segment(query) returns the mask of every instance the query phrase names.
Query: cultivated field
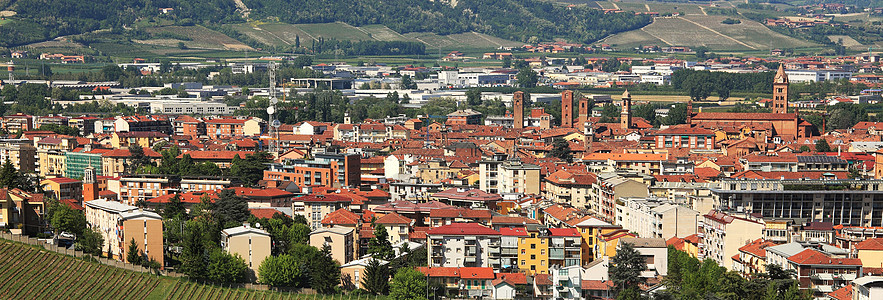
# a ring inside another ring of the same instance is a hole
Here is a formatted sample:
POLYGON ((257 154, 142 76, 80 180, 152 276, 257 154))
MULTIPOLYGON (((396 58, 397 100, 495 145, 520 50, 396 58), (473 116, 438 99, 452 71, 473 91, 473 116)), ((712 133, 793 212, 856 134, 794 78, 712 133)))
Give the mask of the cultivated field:
POLYGON ((179 42, 183 42, 188 48, 193 48, 223 50, 253 50, 248 46, 219 32, 200 26, 165 26, 144 29, 149 33, 160 38, 140 41, 140 43, 171 47, 176 47, 179 42), (174 39, 175 36, 185 37, 190 40, 184 40, 174 39), (164 34, 173 38, 163 38, 164 34))
POLYGON ((337 299, 373 299, 382 300, 387 297, 328 296, 299 294, 225 287, 198 283, 181 279, 146 274, 108 266, 17 243, 0 240, 0 262, 4 267, 0 272, 0 299, 306 299, 314 300, 337 299))
POLYGON ((762 50, 778 48, 794 48, 811 47, 816 44, 779 34, 771 30, 760 23, 745 19, 741 19, 742 24, 724 24, 720 23, 728 17, 722 16, 689 15, 677 18, 657 18, 650 25, 638 30, 622 33, 606 38, 602 42, 612 44, 619 48, 630 48, 645 45, 672 46, 705 46, 715 50, 734 50, 738 51, 753 50, 762 50))
POLYGON ((835 43, 839 41, 842 41, 843 46, 855 50, 866 50, 867 48, 862 44, 851 37, 843 35, 829 35, 828 39, 835 43))

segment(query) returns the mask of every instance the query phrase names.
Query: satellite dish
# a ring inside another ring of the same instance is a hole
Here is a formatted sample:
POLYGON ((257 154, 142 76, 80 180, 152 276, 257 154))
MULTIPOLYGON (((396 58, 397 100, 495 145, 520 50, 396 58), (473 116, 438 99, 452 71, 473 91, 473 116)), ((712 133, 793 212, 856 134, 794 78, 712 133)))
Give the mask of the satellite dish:
POLYGON ((275 97, 274 97, 270 99, 270 103, 272 104, 276 104, 280 101, 275 97))
POLYGON ((275 128, 279 128, 281 126, 281 122, 278 120, 273 120, 272 124, 271 125, 275 128))
POLYGON ((267 109, 267 113, 271 115, 273 115, 275 112, 275 106, 269 106, 267 109))

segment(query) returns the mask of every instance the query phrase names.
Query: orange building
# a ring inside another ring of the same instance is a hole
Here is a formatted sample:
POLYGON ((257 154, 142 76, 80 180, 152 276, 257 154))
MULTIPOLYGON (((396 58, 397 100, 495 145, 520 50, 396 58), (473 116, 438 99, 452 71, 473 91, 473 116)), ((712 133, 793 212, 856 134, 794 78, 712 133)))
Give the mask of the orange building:
POLYGON ((149 260, 156 261, 160 266, 164 266, 163 243, 163 227, 162 218, 157 214, 153 212, 141 210, 135 210, 128 212, 124 212, 120 214, 123 235, 119 238, 122 243, 122 260, 126 259, 131 241, 134 240, 141 254, 149 260))

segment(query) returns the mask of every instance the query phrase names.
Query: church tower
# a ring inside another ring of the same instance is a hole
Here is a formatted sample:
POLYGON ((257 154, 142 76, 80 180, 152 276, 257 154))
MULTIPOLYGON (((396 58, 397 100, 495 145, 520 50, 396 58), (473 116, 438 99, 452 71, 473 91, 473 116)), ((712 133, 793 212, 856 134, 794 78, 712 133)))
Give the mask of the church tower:
POLYGON ((780 64, 776 74, 774 78, 773 89, 773 107, 772 112, 778 114, 787 113, 788 109, 788 91, 789 81, 782 64, 780 64))
POLYGON ((561 93, 561 127, 569 128, 573 127, 573 116, 572 118, 573 107, 572 109, 574 92, 571 90, 567 90, 561 93))
POLYGON ((94 167, 90 166, 84 169, 83 188, 82 192, 84 201, 88 201, 97 200, 99 197, 99 189, 94 167))
POLYGON ((513 101, 514 123, 514 128, 519 129, 524 129, 524 110, 523 106, 524 100, 524 92, 518 91, 513 94, 513 101))
POLYGON ((630 128, 632 119, 631 116, 631 97, 630 93, 626 90, 622 96, 621 113, 620 120, 622 129, 626 129, 630 128))

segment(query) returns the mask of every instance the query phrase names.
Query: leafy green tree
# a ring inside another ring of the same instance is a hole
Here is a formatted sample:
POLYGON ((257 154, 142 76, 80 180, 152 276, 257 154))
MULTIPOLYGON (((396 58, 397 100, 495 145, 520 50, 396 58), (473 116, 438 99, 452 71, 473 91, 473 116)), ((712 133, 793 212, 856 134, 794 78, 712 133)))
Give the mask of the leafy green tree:
POLYGON ((127 251, 127 261, 130 263, 137 265, 141 265, 142 261, 142 256, 140 255, 141 253, 138 247, 134 238, 133 237, 130 241, 127 251))
POLYGON ((142 147, 138 144, 130 144, 129 149, 130 155, 127 163, 126 170, 127 173, 136 173, 141 167, 151 165, 149 157, 146 156, 142 147))
POLYGON ((374 236, 369 240, 368 249, 367 253, 373 255, 373 257, 386 260, 389 260, 393 258, 395 254, 390 241, 389 240, 389 235, 385 227, 380 224, 374 224, 374 236))
POLYGON ((8 156, 3 165, 0 169, 0 186, 8 188, 14 188, 18 180, 18 175, 19 175, 18 171, 9 159, 8 156))
POLYGON ((686 104, 682 103, 676 103, 670 108, 668 116, 664 118, 661 123, 664 125, 670 125, 685 124, 687 116, 687 108, 686 104))
POLYGON ((207 274, 207 278, 217 283, 229 283, 242 282, 246 281, 248 272, 249 271, 248 266, 244 259, 238 255, 233 255, 219 248, 216 248, 210 253, 207 274))
POLYGON ((823 138, 821 138, 816 141, 815 147, 815 151, 818 152, 831 152, 832 150, 830 146, 827 141, 823 138))
POLYGON ((364 275, 362 278, 361 286, 370 293, 376 295, 385 295, 389 293, 389 267, 385 264, 381 264, 380 259, 371 259, 368 265, 365 269, 364 275))
POLYGON ((609 273, 610 279, 614 284, 617 290, 620 291, 628 287, 633 287, 643 283, 643 279, 640 275, 641 271, 645 270, 647 266, 645 261, 631 243, 620 243, 615 256, 611 258, 609 273))
POLYGON ((640 289, 636 286, 628 286, 623 289, 617 294, 616 299, 619 300, 640 300, 647 299, 640 294, 640 289))
POLYGON ((561 138, 555 138, 552 145, 552 149, 549 153, 550 156, 559 158, 569 163, 573 160, 573 156, 569 147, 569 143, 565 140, 561 138))
POLYGON ((523 67, 525 68, 521 68, 516 76, 516 80, 518 85, 523 88, 531 88, 536 86, 538 81, 538 74, 534 71, 528 67, 523 67))
POLYGON ((258 152, 247 155, 245 159, 240 159, 239 156, 235 156, 231 163, 230 171, 230 175, 238 178, 247 186, 253 186, 257 184, 257 182, 263 178, 263 171, 267 169, 268 164, 272 162, 269 158, 269 154, 266 152, 258 152))
POLYGON ((267 257, 261 264, 259 268, 259 281, 262 283, 278 287, 291 287, 300 286, 299 282, 303 276, 297 259, 291 255, 283 254, 285 255, 273 256, 267 257))
POLYGON ((426 299, 425 295, 427 283, 424 274, 413 268, 401 268, 396 273, 390 283, 390 298, 397 300, 417 300, 426 299))
POLYGON ((81 235, 77 237, 77 242, 75 245, 75 249, 79 251, 96 256, 102 256, 102 248, 104 241, 103 237, 100 232, 98 232, 90 228, 86 228, 81 235))
POLYGON ((54 228, 57 233, 64 232, 69 232, 78 236, 82 234, 86 227, 86 221, 84 213, 70 208, 69 206, 55 202, 56 204, 51 207, 52 212, 51 213, 50 225, 54 228))
POLYGON ((632 112, 633 116, 642 118, 652 124, 656 124, 656 113, 655 111, 656 107, 652 104, 647 104, 637 105, 632 108, 632 112))
POLYGON ((300 244, 309 245, 309 235, 311 231, 309 226, 299 223, 295 223, 290 226, 289 233, 289 237, 288 242, 292 244, 300 244))
POLYGON ((512 61, 511 57, 507 56, 502 59, 502 68, 507 68, 511 67, 512 61))
POLYGON ((218 199, 215 201, 213 209, 213 215, 216 220, 217 218, 219 224, 226 228, 240 226, 243 222, 247 220, 250 215, 250 211, 248 209, 248 204, 246 199, 235 194, 234 189, 226 189, 218 193, 218 199))

